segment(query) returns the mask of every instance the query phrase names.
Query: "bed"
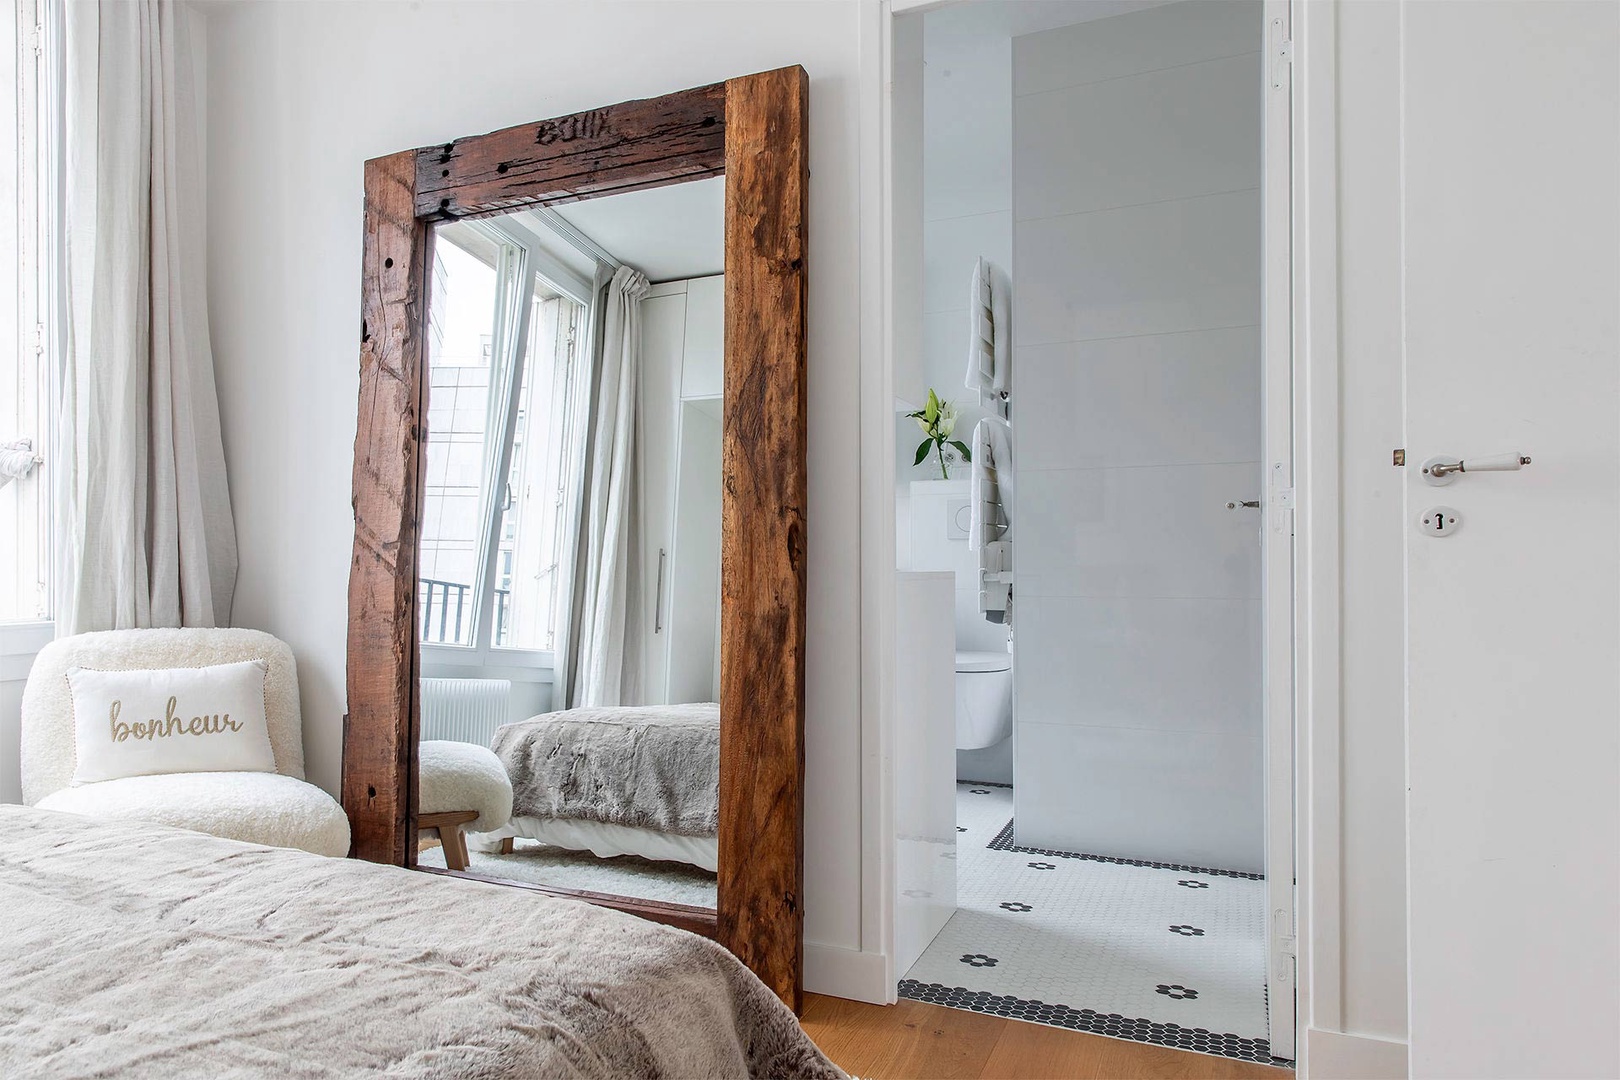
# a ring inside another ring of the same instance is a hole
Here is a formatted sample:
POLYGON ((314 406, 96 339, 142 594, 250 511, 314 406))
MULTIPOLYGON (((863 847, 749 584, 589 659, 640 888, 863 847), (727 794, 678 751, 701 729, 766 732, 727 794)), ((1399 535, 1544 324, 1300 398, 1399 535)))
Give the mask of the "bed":
POLYGON ((490 745, 512 778, 513 818, 505 828, 472 838, 473 846, 489 852, 521 837, 574 850, 589 850, 601 858, 630 854, 649 859, 684 862, 713 872, 718 864, 719 713, 717 703, 581 708, 545 714, 498 728, 490 745))
POLYGON ((709 940, 580 902, 471 881, 227 840, 160 826, 99 821, 20 806, 0 805, 0 909, 6 912, 6 946, 0 953, 0 1069, 2 1076, 548 1077, 705 1076, 842 1077, 804 1035, 789 1010, 734 957, 709 940))

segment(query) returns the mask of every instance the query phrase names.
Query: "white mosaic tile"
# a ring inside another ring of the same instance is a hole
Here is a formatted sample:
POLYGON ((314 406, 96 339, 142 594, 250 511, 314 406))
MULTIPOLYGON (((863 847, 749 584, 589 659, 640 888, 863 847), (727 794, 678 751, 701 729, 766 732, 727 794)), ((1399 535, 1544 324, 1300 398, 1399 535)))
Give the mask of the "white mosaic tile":
POLYGON ((1269 1061, 1265 984, 1264 882, 1251 877, 990 848, 1012 819, 1012 789, 972 783, 958 785, 958 911, 907 974, 900 990, 904 996, 1194 1050, 1269 1061))

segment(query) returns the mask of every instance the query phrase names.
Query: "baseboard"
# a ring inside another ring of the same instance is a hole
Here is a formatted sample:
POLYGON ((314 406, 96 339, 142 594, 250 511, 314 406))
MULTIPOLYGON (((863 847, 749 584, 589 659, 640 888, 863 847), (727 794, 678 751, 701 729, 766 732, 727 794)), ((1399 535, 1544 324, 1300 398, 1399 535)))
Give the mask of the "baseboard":
POLYGON ((809 992, 878 1004, 891 1004, 895 999, 895 987, 888 984, 886 956, 882 954, 806 942, 804 978, 805 988, 809 992))
POLYGON ((1408 1075, 1408 1047, 1407 1043, 1360 1035, 1356 1035, 1311 1028, 1306 1033, 1305 1075, 1311 1080, 1404 1080, 1408 1075))

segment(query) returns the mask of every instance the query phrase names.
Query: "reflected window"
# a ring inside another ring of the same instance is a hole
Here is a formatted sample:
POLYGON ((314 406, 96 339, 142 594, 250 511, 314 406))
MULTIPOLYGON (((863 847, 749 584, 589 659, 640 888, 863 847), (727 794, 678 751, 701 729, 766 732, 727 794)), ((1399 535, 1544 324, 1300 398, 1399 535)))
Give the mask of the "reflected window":
POLYGON ((419 612, 421 641, 434 645, 550 651, 557 646, 559 556, 572 537, 577 510, 567 478, 578 475, 583 457, 582 423, 583 365, 579 360, 587 310, 530 270, 528 250, 490 225, 459 223, 441 227, 436 236, 428 347, 428 431, 419 550, 419 612))
POLYGON ((41 34, 53 35, 57 24, 32 0, 13 5, 12 16, 0 22, 0 125, 0 199, 8 191, 16 207, 0 230, 0 627, 15 623, 46 623, 51 617, 52 526, 50 445, 53 359, 58 355, 64 318, 57 274, 62 227, 57 191, 63 153, 56 134, 62 102, 57 58, 28 34, 39 23, 41 34))

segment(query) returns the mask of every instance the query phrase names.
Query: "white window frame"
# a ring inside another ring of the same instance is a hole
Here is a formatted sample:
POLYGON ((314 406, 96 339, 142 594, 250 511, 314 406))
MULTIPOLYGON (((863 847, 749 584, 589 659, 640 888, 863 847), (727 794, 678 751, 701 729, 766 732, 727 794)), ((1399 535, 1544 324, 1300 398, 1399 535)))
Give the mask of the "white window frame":
POLYGON ((15 101, 19 132, 16 218, 19 261, 17 283, 18 335, 14 343, 31 400, 25 430, 0 432, 5 437, 30 437, 42 462, 27 482, 38 485, 39 494, 26 521, 18 523, 31 533, 39 594, 37 617, 0 623, 0 679, 19 663, 26 664, 54 635, 55 530, 51 475, 48 461, 54 441, 52 402, 57 400, 57 366, 51 361, 62 338, 60 231, 57 223, 61 202, 60 0, 22 0, 15 7, 16 88, 15 101))
MULTIPOLYGON (((431 677, 466 677, 503 678, 530 683, 551 681, 556 667, 556 651, 499 647, 493 643, 495 606, 493 602, 500 553, 499 532, 504 511, 495 494, 509 476, 516 414, 515 402, 523 381, 521 358, 526 357, 530 316, 534 307, 532 291, 517 307, 511 339, 519 361, 510 367, 509 402, 501 417, 505 427, 484 482, 485 502, 481 509, 479 552, 483 558, 474 586, 472 643, 467 645, 422 641, 420 645, 424 673, 431 677)), ((541 284, 580 306, 579 330, 574 353, 588 380, 594 348, 591 332, 595 324, 594 286, 550 252, 541 238, 511 218, 470 223, 498 243, 516 248, 520 253, 519 281, 530 282, 537 278, 541 284)), ((569 553, 577 544, 581 486, 575 483, 566 494, 569 504, 561 550, 569 553)), ((566 626, 559 631, 558 641, 566 641, 566 626)), ((581 425, 581 438, 588 438, 588 427, 581 425)))

